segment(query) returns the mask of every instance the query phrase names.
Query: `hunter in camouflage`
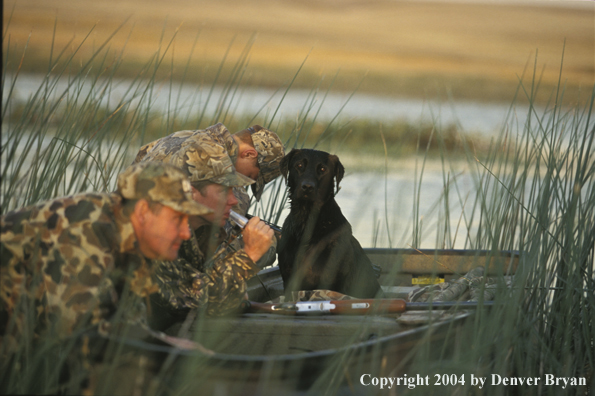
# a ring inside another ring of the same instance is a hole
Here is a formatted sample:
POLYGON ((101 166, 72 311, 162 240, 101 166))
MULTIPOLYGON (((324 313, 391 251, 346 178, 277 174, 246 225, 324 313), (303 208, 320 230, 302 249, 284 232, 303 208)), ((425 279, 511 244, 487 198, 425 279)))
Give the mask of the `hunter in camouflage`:
POLYGON ((224 141, 220 134, 201 131, 181 131, 155 142, 149 150, 142 149, 136 159, 142 162, 153 161, 172 163, 187 172, 193 187, 193 199, 212 208, 215 214, 191 217, 192 237, 181 245, 178 259, 164 261, 158 265, 155 274, 159 289, 159 295, 152 296, 153 326, 161 329, 174 321, 184 318, 190 309, 205 307, 210 315, 226 314, 237 309, 246 291, 245 281, 255 275, 260 268, 256 263, 268 250, 274 251, 272 230, 257 218, 252 218, 242 233, 243 244, 238 242, 235 235, 226 233, 223 227, 229 215, 229 210, 239 202, 232 193, 232 187, 242 187, 255 182, 236 171, 226 150, 224 141))
POLYGON ((35 327, 35 335, 50 328, 62 335, 68 335, 78 328, 97 325, 101 327, 110 319, 120 298, 118 293, 128 281, 132 293, 143 299, 158 289, 152 281, 150 259, 173 258, 182 241, 190 237, 188 230, 188 215, 207 215, 211 210, 193 200, 189 180, 181 170, 167 164, 145 163, 132 166, 119 175, 117 191, 111 194, 87 193, 55 199, 10 212, 1 217, 0 265, 0 334, 4 337, 17 337, 27 328, 35 327), (160 230, 149 229, 151 225, 160 225, 160 230))
MULTIPOLYGON (((198 134, 204 133, 208 134, 219 144, 224 146, 237 171, 257 181, 251 186, 255 199, 259 201, 266 184, 280 176, 279 164, 285 154, 282 142, 278 136, 273 132, 257 125, 238 132, 232 135, 222 123, 218 123, 203 130, 187 131, 180 131, 154 141, 141 147, 134 162, 139 162, 157 145, 165 144, 169 147, 181 146, 183 140, 191 139, 198 134), (254 150, 255 167, 254 178, 251 172, 243 172, 238 163, 246 160, 251 154, 254 150)), ((243 187, 234 187, 234 194, 239 202, 232 210, 245 216, 250 205, 250 198, 243 187)))

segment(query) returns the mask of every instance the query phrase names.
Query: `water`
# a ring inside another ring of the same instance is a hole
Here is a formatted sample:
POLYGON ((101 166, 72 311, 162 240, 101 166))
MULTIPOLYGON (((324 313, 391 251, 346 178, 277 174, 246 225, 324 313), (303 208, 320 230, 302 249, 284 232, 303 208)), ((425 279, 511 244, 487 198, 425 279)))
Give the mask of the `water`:
MULTIPOLYGON (((510 107, 506 105, 460 102, 444 104, 410 99, 389 98, 358 94, 349 99, 349 95, 331 93, 325 97, 301 90, 292 90, 282 99, 284 93, 263 89, 242 88, 232 95, 217 87, 211 92, 198 86, 187 84, 183 86, 155 86, 149 91, 144 83, 122 80, 99 81, 93 86, 87 81, 73 82, 61 79, 54 82, 49 96, 63 100, 83 100, 87 97, 97 99, 110 106, 125 102, 178 116, 185 113, 194 115, 206 105, 206 113, 213 112, 219 107, 227 108, 235 114, 259 115, 270 118, 276 111, 278 116, 297 117, 309 107, 312 114, 318 113, 318 118, 329 120, 338 114, 346 118, 370 117, 386 121, 402 119, 414 122, 426 119, 443 124, 458 123, 463 130, 494 134, 501 129, 510 107)), ((474 232, 476 225, 461 222, 465 197, 474 191, 473 183, 464 164, 455 172, 459 175, 457 181, 460 191, 450 189, 448 210, 444 206, 444 177, 440 163, 430 161, 425 167, 418 198, 416 189, 421 165, 412 160, 402 161, 387 168, 379 167, 383 172, 364 171, 359 165, 379 160, 349 157, 341 159, 347 171, 336 199, 353 228, 356 237, 364 247, 408 247, 414 244, 420 248, 444 247, 462 248, 468 232, 474 232), (414 243, 413 224, 422 224, 421 239, 414 243), (443 228, 446 223, 451 233, 445 236, 443 228), (445 213, 449 214, 449 219, 445 219, 445 213)), ((43 86, 44 76, 32 75, 20 75, 10 100, 26 101, 43 86)), ((4 101, 13 77, 9 77, 3 91, 4 101)), ((136 148, 131 148, 127 154, 130 163, 136 152, 136 148)), ((265 203, 272 188, 268 188, 263 197, 265 203)), ((526 109, 517 109, 516 114, 527 114, 526 109)), ((281 218, 281 224, 287 212, 287 208, 281 218)), ((524 118, 516 116, 520 123, 524 118)), ((4 133, 1 144, 5 144, 4 133)))
MULTIPOLYGON (((445 193, 443 175, 439 161, 431 161, 426 164, 420 183, 421 163, 418 164, 417 173, 415 160, 408 160, 386 174, 362 171, 347 172, 341 183, 341 189, 335 198, 345 216, 352 225, 354 235, 363 247, 437 248, 464 248, 467 234, 474 235, 477 231, 477 221, 467 224, 462 215, 464 209, 466 218, 470 218, 471 212, 470 204, 475 198, 475 185, 468 168, 461 163, 457 172, 456 183, 458 190, 453 186, 445 193), (413 224, 421 224, 421 237, 417 242, 413 235, 413 224), (445 218, 445 195, 448 195, 448 212, 449 218, 445 218), (449 229, 445 237, 444 223, 449 229), (417 196, 419 186, 419 200, 417 196)), ((276 190, 274 185, 263 192, 262 202, 266 202, 271 191, 276 190)), ((282 214, 280 224, 290 211, 286 207, 282 214)), ((450 174, 451 182, 454 176, 450 174)), ((277 183, 283 183, 281 178, 277 183)))
MULTIPOLYGON (((429 160, 424 167, 421 183, 419 182, 421 163, 417 163, 417 172, 415 160, 403 160, 393 164, 385 174, 379 172, 358 170, 357 164, 362 158, 340 158, 346 168, 346 174, 340 184, 341 188, 336 199, 344 214, 352 225, 354 234, 364 247, 413 247, 413 224, 422 223, 421 239, 415 246, 421 248, 443 247, 448 248, 463 248, 467 232, 477 232, 476 224, 467 225, 463 222, 459 223, 465 197, 470 194, 469 202, 473 201, 474 184, 466 165, 460 164, 457 170, 457 186, 461 189, 459 193, 452 187, 449 192, 449 221, 444 220, 444 184, 441 163, 435 160, 429 160), (446 223, 456 237, 443 238, 441 227, 437 225, 446 223), (419 202, 419 218, 414 216, 415 205, 419 202), (419 199, 415 196, 420 184, 419 199)), ((276 188, 284 188, 281 176, 276 182, 268 185, 260 202, 268 203, 269 197, 276 188)), ((24 206, 17 196, 12 196, 10 202, 10 209, 24 206)), ((51 141, 51 137, 46 137, 38 142, 43 148, 47 148, 51 141)), ((66 169, 65 180, 69 180, 72 176, 74 169, 72 164, 66 169)), ((125 163, 131 163, 137 151, 129 150, 125 163)), ((17 155, 21 155, 25 146, 24 139, 17 145, 17 155)), ((284 209, 280 222, 280 226, 288 213, 288 209, 284 209)), ((107 146, 102 149, 104 158, 108 158, 107 146)), ((2 145, 6 144, 7 134, 2 134, 2 145)), ((89 178, 100 180, 91 170, 89 178)), ((58 196, 68 195, 63 191, 57 191, 58 196)), ((2 167, 8 167, 2 156, 2 167)), ((252 208, 251 213, 258 213, 256 208, 252 208)), ((25 163, 24 169, 29 168, 29 163, 25 163)), ((86 192, 95 190, 90 186, 86 192)), ((90 169, 95 169, 95 165, 91 164, 90 169)))
MULTIPOLYGON (((240 88, 236 91, 230 92, 220 87, 211 88, 190 84, 160 84, 148 89, 145 83, 125 79, 99 80, 93 87, 89 81, 73 82, 65 78, 53 82, 52 91, 49 97, 57 98, 70 87, 71 97, 76 94, 81 100, 88 96, 96 99, 101 98, 102 103, 116 108, 119 102, 130 102, 133 106, 141 103, 153 110, 176 116, 196 114, 206 108, 206 114, 214 114, 219 108, 227 109, 235 115, 245 115, 254 116, 256 120, 269 119, 274 115, 296 119, 307 111, 312 117, 315 113, 319 120, 330 120, 337 116, 342 119, 370 118, 381 121, 405 120, 413 123, 425 120, 444 125, 457 124, 463 131, 490 134, 500 131, 510 110, 509 104, 482 103, 466 101, 442 102, 431 100, 377 96, 356 93, 352 96, 342 93, 319 93, 296 89, 288 91, 257 88, 240 88)), ((12 99, 16 101, 25 101, 43 86, 45 76, 32 74, 20 74, 16 81, 12 99)), ((517 106, 513 112, 513 116, 521 125, 526 120, 527 108, 517 106)), ((14 78, 9 75, 3 91, 3 101, 14 78)))

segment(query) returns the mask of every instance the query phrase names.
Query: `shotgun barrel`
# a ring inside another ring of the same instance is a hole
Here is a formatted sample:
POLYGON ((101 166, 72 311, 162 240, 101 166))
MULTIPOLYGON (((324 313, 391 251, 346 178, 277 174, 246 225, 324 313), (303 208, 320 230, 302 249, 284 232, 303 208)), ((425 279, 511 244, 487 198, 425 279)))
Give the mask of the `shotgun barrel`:
POLYGON ((493 305, 493 301, 487 301, 480 304, 476 302, 407 302, 402 299, 354 299, 352 300, 341 300, 315 301, 288 303, 262 303, 245 300, 242 303, 241 307, 244 313, 271 313, 289 315, 318 314, 326 314, 361 315, 370 313, 383 314, 401 313, 407 310, 444 310, 456 307, 462 309, 476 309, 481 306, 489 307, 493 305))

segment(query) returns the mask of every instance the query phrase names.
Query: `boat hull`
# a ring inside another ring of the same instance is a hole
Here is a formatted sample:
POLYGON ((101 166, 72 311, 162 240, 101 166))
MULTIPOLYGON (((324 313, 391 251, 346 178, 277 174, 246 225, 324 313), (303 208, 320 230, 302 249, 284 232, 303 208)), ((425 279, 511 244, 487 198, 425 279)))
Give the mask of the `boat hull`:
MULTIPOLYGON (((242 314, 238 316, 195 320, 191 328, 182 331, 183 325, 179 324, 167 330, 170 335, 191 338, 204 347, 206 351, 175 351, 174 378, 166 387, 183 388, 187 394, 269 394, 273 395, 302 394, 306 391, 321 394, 332 389, 332 394, 366 394, 377 389, 363 385, 361 378, 398 377, 408 373, 408 369, 417 355, 427 359, 442 359, 449 356, 454 346, 464 341, 462 329, 474 312, 460 310, 456 312, 430 312, 423 325, 414 326, 401 324, 399 314, 381 315, 323 315, 293 316, 269 314, 242 314)), ((463 275, 477 266, 483 266, 489 276, 513 274, 519 263, 519 254, 514 252, 412 250, 408 249, 364 249, 374 264, 380 268, 380 279, 386 297, 403 298, 416 287, 413 280, 418 276, 446 280, 463 275)), ((281 296, 283 292, 282 280, 277 266, 262 271, 247 283, 250 300, 263 302, 281 296)), ((160 352, 160 361, 172 357, 171 349, 160 352)))

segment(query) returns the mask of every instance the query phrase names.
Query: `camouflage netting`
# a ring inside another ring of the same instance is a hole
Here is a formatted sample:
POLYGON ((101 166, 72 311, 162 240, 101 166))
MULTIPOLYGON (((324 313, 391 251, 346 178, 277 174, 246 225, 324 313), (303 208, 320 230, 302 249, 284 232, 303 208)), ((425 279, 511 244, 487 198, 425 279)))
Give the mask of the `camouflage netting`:
POLYGON ((480 297, 485 301, 490 301, 494 299, 498 289, 506 288, 510 288, 513 280, 513 276, 493 277, 484 276, 484 268, 480 266, 475 268, 456 280, 428 286, 410 292, 408 296, 408 301, 417 302, 421 302, 432 301, 436 302, 445 301, 479 301, 480 297))

